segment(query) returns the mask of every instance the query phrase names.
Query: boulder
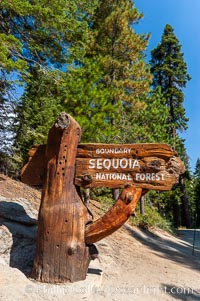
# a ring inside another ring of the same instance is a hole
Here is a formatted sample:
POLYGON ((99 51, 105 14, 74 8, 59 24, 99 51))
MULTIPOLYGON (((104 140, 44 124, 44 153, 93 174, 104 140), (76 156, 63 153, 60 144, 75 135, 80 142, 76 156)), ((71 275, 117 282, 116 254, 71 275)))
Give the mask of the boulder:
POLYGON ((32 268, 34 257, 36 245, 37 225, 37 216, 38 212, 34 209, 29 201, 25 199, 21 198, 14 198, 12 199, 8 198, 0 197, 0 262, 3 262, 12 267, 17 268, 26 274, 30 273, 32 268))
POLYGON ((12 246, 13 243, 12 234, 8 229, 7 227, 2 224, 1 219, 0 220, 0 257, 2 262, 9 264, 10 258, 10 253, 12 246))

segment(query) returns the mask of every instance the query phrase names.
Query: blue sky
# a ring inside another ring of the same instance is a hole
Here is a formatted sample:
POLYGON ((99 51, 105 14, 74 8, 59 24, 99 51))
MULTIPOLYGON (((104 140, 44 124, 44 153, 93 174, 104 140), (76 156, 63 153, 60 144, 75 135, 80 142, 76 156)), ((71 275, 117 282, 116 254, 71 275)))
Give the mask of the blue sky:
POLYGON ((196 164, 197 158, 200 158, 200 101, 199 97, 200 93, 200 0, 134 0, 135 5, 141 13, 142 11, 145 17, 134 27, 137 33, 151 33, 151 37, 148 49, 148 54, 160 42, 163 31, 166 24, 170 24, 174 29, 175 34, 182 46, 182 51, 184 54, 184 58, 187 64, 188 72, 192 78, 192 79, 187 85, 186 89, 184 90, 185 98, 184 106, 186 110, 186 114, 189 119, 187 131, 183 135, 190 160, 191 169, 194 170, 196 164))

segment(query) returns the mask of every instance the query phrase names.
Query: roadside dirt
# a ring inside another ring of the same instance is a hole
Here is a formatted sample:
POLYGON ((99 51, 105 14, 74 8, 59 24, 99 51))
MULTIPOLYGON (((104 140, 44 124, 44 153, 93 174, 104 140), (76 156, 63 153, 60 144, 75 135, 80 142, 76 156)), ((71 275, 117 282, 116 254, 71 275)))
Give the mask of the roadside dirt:
POLYGON ((24 184, 19 181, 16 181, 2 174, 0 174, 0 196, 8 198, 24 198, 30 201, 34 207, 35 209, 39 209, 39 207, 41 196, 41 191, 33 188, 24 184))
MULTIPOLYGON (((193 256, 192 253, 192 238, 193 232, 187 233, 181 232, 179 237, 173 236, 166 232, 156 229, 149 231, 143 231, 126 223, 122 228, 110 236, 96 244, 100 254, 100 261, 94 261, 89 269, 86 281, 80 282, 74 284, 56 285, 50 285, 37 283, 30 278, 28 278, 19 270, 11 267, 0 260, 0 300, 5 301, 29 301, 72 300, 103 301, 118 301, 125 300, 151 301, 158 300, 165 301, 172 300, 195 301, 200 300, 200 250, 198 243, 193 256)), ((40 201, 40 192, 21 183, 0 175, 0 196, 10 198, 22 197, 28 199, 38 210, 40 201)), ((101 212, 99 203, 92 202, 91 209, 97 217, 101 212)), ((196 243, 200 238, 197 230, 196 243)))

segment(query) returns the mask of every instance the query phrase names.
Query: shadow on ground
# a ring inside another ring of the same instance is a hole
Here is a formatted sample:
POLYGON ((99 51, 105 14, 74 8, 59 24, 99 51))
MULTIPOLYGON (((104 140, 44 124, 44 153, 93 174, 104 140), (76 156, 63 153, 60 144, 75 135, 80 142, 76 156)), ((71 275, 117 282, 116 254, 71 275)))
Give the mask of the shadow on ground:
POLYGON ((200 250, 196 250, 195 255, 192 255, 192 245, 186 242, 177 241, 177 242, 170 240, 172 239, 163 238, 147 230, 138 230, 128 225, 125 225, 125 228, 128 232, 130 234, 141 243, 146 246, 152 250, 154 254, 162 258, 168 259, 175 262, 192 269, 200 271, 200 250))
POLYGON ((8 229, 12 236, 12 245, 9 245, 9 242, 6 241, 6 237, 1 237, 1 244, 3 244, 7 254, 7 258, 10 258, 10 263, 9 261, 11 267, 16 268, 23 272, 25 275, 29 275, 32 269, 34 257, 36 246, 37 224, 37 220, 28 216, 22 205, 14 202, 1 202, 1 206, 5 212, 12 214, 15 219, 15 212, 16 214, 16 220, 12 220, 11 218, 5 218, 0 217, 0 226, 3 225, 8 229), (20 213, 20 216, 17 216, 17 213, 20 213))
POLYGON ((90 274, 101 275, 102 274, 102 270, 97 268, 88 268, 88 271, 86 271, 90 274))

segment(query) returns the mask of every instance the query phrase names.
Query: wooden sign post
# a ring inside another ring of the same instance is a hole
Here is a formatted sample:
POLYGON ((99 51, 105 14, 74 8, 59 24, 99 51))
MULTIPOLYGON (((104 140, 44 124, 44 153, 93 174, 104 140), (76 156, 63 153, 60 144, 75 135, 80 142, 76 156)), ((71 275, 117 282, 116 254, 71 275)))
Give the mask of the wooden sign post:
POLYGON ((176 153, 166 144, 125 144, 121 145, 109 144, 79 144, 81 136, 81 129, 78 123, 69 115, 62 112, 49 132, 47 144, 33 147, 29 153, 29 161, 22 170, 21 180, 30 185, 43 186, 38 222, 38 229, 37 246, 32 276, 38 281, 52 283, 73 282, 85 279, 90 260, 97 256, 97 251, 93 244, 114 232, 123 225, 126 220, 133 214, 137 204, 143 193, 150 189, 163 190, 169 190, 178 182, 179 176, 185 170, 183 162, 178 158, 176 153), (92 222, 92 216, 82 200, 79 186, 87 188, 104 186, 112 188, 124 188, 116 202, 108 212, 97 220, 92 222))

